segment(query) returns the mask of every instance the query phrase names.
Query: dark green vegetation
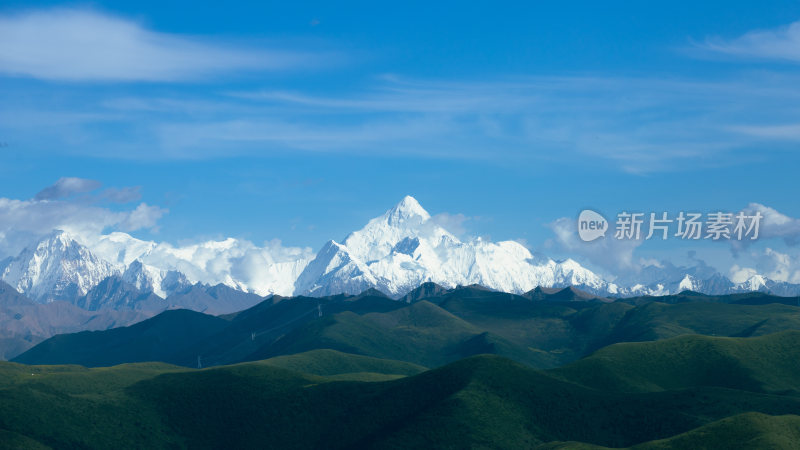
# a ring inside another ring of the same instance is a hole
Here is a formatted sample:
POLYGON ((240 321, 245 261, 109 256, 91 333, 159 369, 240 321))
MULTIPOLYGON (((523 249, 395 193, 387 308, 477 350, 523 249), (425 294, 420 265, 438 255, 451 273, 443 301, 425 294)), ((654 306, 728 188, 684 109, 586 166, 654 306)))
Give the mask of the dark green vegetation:
POLYGON ((134 362, 157 361, 190 367, 198 367, 198 356, 203 367, 259 360, 318 349, 332 349, 348 353, 409 362, 427 367, 436 367, 477 354, 497 354, 536 368, 552 368, 574 361, 610 344, 656 340, 687 334, 747 337, 800 328, 800 307, 767 302, 771 300, 789 302, 797 300, 759 294, 713 297, 687 293, 661 298, 665 303, 637 299, 613 302, 605 301, 573 289, 553 290, 536 289, 523 296, 495 292, 479 287, 466 287, 448 290, 427 283, 411 293, 402 301, 391 300, 375 290, 356 296, 272 298, 239 313, 216 317, 185 311, 167 311, 154 318, 126 328, 55 336, 13 360, 30 364, 79 364, 92 367, 134 362))
POLYGON ((787 299, 757 294, 713 298, 686 293, 653 301, 644 298, 612 302, 571 290, 535 290, 522 297, 471 287, 448 290, 426 284, 399 302, 372 290, 358 296, 272 298, 244 311, 219 317, 174 309, 127 328, 55 336, 18 357, 17 362, 73 365, 30 366, 0 362, 0 448, 115 448, 620 448, 671 449, 694 448, 800 448, 800 308, 787 299), (203 366, 218 366, 197 370, 198 355, 203 366))
POLYGON ((198 370, 156 363, 129 364, 108 368, 87 369, 79 366, 28 366, 12 363, 0 364, 0 434, 16 447, 95 448, 130 447, 157 448, 581 448, 613 447, 662 448, 796 448, 800 440, 800 372, 797 361, 800 332, 789 331, 756 338, 724 338, 686 336, 650 343, 617 344, 563 368, 546 371, 535 370, 498 356, 476 356, 410 376, 423 368, 407 364, 323 350, 262 361, 198 370), (365 373, 396 377, 389 381, 362 381, 365 373))
POLYGON ((143 293, 117 276, 108 278, 92 289, 84 297, 76 298, 74 302, 59 300, 43 304, 34 301, 17 292, 13 287, 0 280, 0 360, 14 358, 35 345, 58 334, 73 333, 85 330, 104 330, 136 323, 169 309, 186 309, 213 314, 229 313, 252 307, 265 299, 254 294, 245 293, 223 285, 209 286, 196 284, 180 290, 163 299, 151 293, 143 293))
POLYGON ((663 341, 642 343, 620 343, 602 349, 588 357, 561 368, 555 369, 551 373, 596 389, 632 392, 648 392, 708 386, 716 386, 764 393, 800 395, 800 335, 800 331, 787 331, 744 340, 732 338, 711 338, 694 335, 682 336, 663 341))

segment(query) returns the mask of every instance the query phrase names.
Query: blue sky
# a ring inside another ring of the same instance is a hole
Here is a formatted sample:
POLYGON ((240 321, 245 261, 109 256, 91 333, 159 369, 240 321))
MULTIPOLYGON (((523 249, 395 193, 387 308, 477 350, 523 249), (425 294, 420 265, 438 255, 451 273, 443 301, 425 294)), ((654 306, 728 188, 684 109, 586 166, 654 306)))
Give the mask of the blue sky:
MULTIPOLYGON (((611 216, 620 211, 739 211, 754 202, 772 208, 788 218, 799 217, 797 170, 800 166, 800 23, 800 2, 781 2, 405 2, 393 6, 369 2, 229 2, 223 7, 195 2, 6 2, 0 11, 0 198, 25 200, 64 176, 95 180, 123 196, 77 193, 66 200, 116 211, 131 210, 144 201, 156 214, 131 233, 143 238, 177 242, 234 236, 260 242, 277 238, 286 245, 320 247, 327 239, 340 239, 410 193, 433 214, 446 213, 464 235, 523 240, 533 250, 581 259, 599 270, 614 271, 614 265, 557 239, 552 223, 590 207, 611 216)), ((636 258, 671 259, 684 265, 691 249, 726 273, 731 265, 758 266, 767 247, 780 250, 798 270, 798 254, 787 231, 731 258, 729 246, 710 243, 648 242, 633 250, 636 258)))

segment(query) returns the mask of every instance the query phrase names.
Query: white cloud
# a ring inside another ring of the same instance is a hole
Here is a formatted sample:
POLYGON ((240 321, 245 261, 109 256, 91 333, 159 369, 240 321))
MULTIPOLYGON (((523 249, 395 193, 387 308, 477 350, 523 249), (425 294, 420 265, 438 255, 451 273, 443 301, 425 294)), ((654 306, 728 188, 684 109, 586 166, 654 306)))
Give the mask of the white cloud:
POLYGON ((198 78, 223 73, 245 70, 275 70, 306 65, 322 56, 287 51, 244 49, 187 36, 155 32, 147 29, 137 22, 89 10, 63 9, 31 11, 0 16, 0 72, 11 75, 53 80, 90 81, 172 81, 198 78))
POLYGON ((133 231, 141 229, 155 229, 157 223, 160 218, 168 212, 168 210, 155 206, 151 206, 141 202, 134 210, 129 212, 124 220, 117 225, 122 231, 133 231))
POLYGON ((294 281, 314 254, 311 248, 284 247, 278 239, 266 242, 260 247, 247 240, 231 238, 216 241, 212 240, 176 246, 165 242, 160 243, 137 240, 123 233, 114 233, 109 235, 99 236, 97 240, 87 243, 92 250, 104 259, 125 265, 136 259, 140 259, 146 264, 165 270, 177 270, 185 275, 193 282, 200 282, 213 285, 221 283, 237 288, 251 291, 261 295, 273 293, 284 295, 291 295, 294 289, 294 281))
POLYGON ((793 62, 800 62, 800 21, 771 30, 754 30, 734 39, 728 40, 717 37, 707 39, 700 47, 706 50, 741 58, 775 60, 793 62))
POLYGON ((800 259, 796 256, 774 250, 768 247, 763 254, 767 259, 768 263, 764 264, 765 273, 770 278, 777 281, 783 281, 791 283, 800 283, 800 259))
POLYGON ((35 200, 52 200, 67 197, 73 194, 89 192, 97 189, 101 186, 100 182, 94 180, 72 177, 62 177, 54 184, 45 188, 35 195, 35 200))
POLYGON ((729 271, 729 279, 736 284, 745 282, 754 276, 758 275, 759 273, 756 269, 747 267, 741 267, 738 265, 733 265, 729 271))
POLYGON ((123 204, 139 200, 141 197, 140 186, 132 186, 134 187, 112 188, 108 188, 103 191, 101 195, 102 199, 115 203, 119 203, 123 204))
MULTIPOLYGON (((754 215, 759 212, 762 216, 759 229, 759 236, 758 240, 777 238, 782 239, 788 246, 794 246, 800 243, 800 219, 790 217, 781 213, 775 209, 758 203, 751 203, 742 211, 748 215, 754 215)), ((731 241, 734 246, 734 250, 738 250, 751 243, 752 241, 745 239, 741 241, 731 241)))
POLYGON ((773 280, 791 283, 795 284, 800 283, 800 255, 780 252, 771 248, 767 248, 759 254, 755 255, 755 267, 741 267, 735 264, 730 270, 731 280, 735 282, 742 282, 757 274, 765 276, 773 280))
POLYGON ((460 238, 464 236, 467 231, 465 225, 471 218, 461 213, 452 214, 444 212, 431 216, 430 223, 437 225, 447 230, 460 238))
POLYGON ((161 208, 141 203, 131 210, 122 210, 116 211, 96 205, 83 199, 79 201, 68 198, 72 194, 98 188, 100 184, 94 181, 75 178, 62 178, 53 185, 40 192, 35 198, 27 200, 0 198, 0 258, 14 256, 28 244, 55 229, 60 229, 87 240, 92 239, 108 229, 118 229, 128 231, 156 228, 158 220, 168 211, 161 208))

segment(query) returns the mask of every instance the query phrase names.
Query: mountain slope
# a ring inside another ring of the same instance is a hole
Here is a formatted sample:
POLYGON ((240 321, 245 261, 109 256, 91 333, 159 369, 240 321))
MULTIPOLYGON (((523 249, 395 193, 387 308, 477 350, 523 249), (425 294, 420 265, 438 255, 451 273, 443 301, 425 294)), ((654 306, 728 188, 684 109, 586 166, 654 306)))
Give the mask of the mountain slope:
POLYGON ((87 292, 106 278, 116 273, 115 268, 109 263, 97 257, 85 247, 64 231, 56 230, 34 245, 27 247, 16 257, 7 262, 0 275, 3 281, 13 286, 16 290, 41 303, 45 303, 56 300, 73 301, 87 292))
POLYGON ((758 336, 785 330, 800 329, 800 308, 776 303, 755 305, 732 303, 712 303, 701 297, 696 301, 668 304, 652 301, 632 309, 618 322, 605 339, 596 343, 595 349, 618 342, 650 341, 673 337, 684 334, 699 334, 703 335, 741 337, 758 336))
MULTIPOLYGON (((726 303, 724 296, 709 302, 710 297, 682 296, 683 303, 667 304, 652 301, 635 306, 625 302, 563 300, 563 291, 545 294, 538 300, 476 287, 463 287, 427 295, 416 293, 425 299, 408 302, 391 300, 375 289, 356 296, 269 298, 246 310, 223 316, 225 326, 211 334, 198 336, 196 341, 185 347, 168 338, 163 339, 159 360, 195 368, 200 355, 205 366, 237 363, 320 349, 328 349, 374 357, 401 360, 429 367, 436 367, 467 356, 485 353, 502 355, 537 368, 550 368, 574 361, 602 347, 620 342, 653 341, 689 334, 738 337, 759 336, 780 331, 800 329, 800 307, 779 304, 748 304, 726 303)), ((83 363, 69 356, 75 354, 75 342, 62 338, 57 342, 48 342, 47 350, 24 355, 30 363, 83 363)), ((100 358, 115 351, 106 347, 109 338, 103 333, 92 333, 90 341, 82 341, 82 351, 93 352, 100 358)), ((220 285, 215 295, 226 292, 238 295, 250 295, 220 285)), ((177 321, 167 335, 193 331, 181 329, 183 323, 177 321)), ((127 338, 132 348, 141 343, 139 335, 129 334, 127 338)), ((732 296, 734 302, 753 300, 752 294, 732 296)), ((195 286, 201 296, 211 298, 211 294, 195 286)), ((758 294, 759 301, 769 298, 758 294)))
MULTIPOLYGON (((577 314, 578 309, 549 302, 533 302, 518 296, 471 288, 460 288, 442 297, 408 303, 395 301, 376 291, 368 291, 358 296, 270 298, 247 310, 224 317, 226 327, 212 334, 201 336, 189 347, 179 349, 168 336, 182 332, 183 323, 175 323, 162 342, 161 361, 194 367, 200 354, 204 365, 227 364, 319 349, 331 349, 368 356, 402 360, 426 366, 437 366, 467 356, 482 353, 501 354, 537 367, 552 367, 579 357, 588 339, 576 336, 598 331, 589 326, 588 313, 577 314), (504 302, 498 296, 509 298, 504 302)), ((76 363, 95 365, 99 362, 75 358, 76 351, 85 352, 105 361, 124 354, 106 344, 121 338, 98 333, 84 335, 80 344, 65 337, 53 339, 17 359, 36 364, 76 363)), ((120 334, 129 341, 125 344, 134 348, 144 342, 139 334, 120 334)), ((619 315, 598 310, 597 317, 606 321, 619 315)), ((630 305, 599 305, 608 308, 630 308, 630 305)), ((136 361, 115 359, 115 363, 136 361)))
POLYGON ((90 311, 107 310, 142 310, 159 312, 166 307, 164 300, 151 292, 144 292, 125 281, 124 277, 114 275, 105 279, 89 290, 86 294, 75 301, 76 306, 90 311))
POLYGON ((160 361, 169 362, 175 359, 175 353, 190 347, 197 341, 218 332, 229 323, 223 319, 187 310, 169 310, 152 318, 127 327, 117 328, 103 332, 84 331, 79 333, 58 335, 15 358, 14 362, 29 363, 45 360, 50 364, 78 364, 89 367, 108 366, 125 363, 152 361, 160 361))
POLYGON ((62 301, 40 304, 29 299, 4 282, 0 281, 0 359, 13 358, 50 337, 63 333, 72 333, 83 330, 104 330, 137 322, 150 317, 147 313, 135 311, 101 311, 91 312, 62 301))
POLYGON ((800 396, 800 331, 793 330, 752 338, 726 338, 692 335, 688 335, 655 342, 639 343, 618 343, 602 349, 588 357, 550 372, 595 389, 606 391, 650 392, 711 386, 765 393, 800 396))
POLYGON ((313 375, 328 376, 362 373, 372 373, 404 376, 415 375, 428 369, 421 366, 404 362, 343 353, 333 350, 324 349, 322 350, 314 350, 304 353, 274 357, 261 362, 270 366, 313 375))
MULTIPOLYGON (((75 366, 24 366, 0 363, 0 429, 54 447, 106 448, 132 445, 150 448, 184 446, 195 448, 500 448, 563 448, 568 441, 615 448, 641 444, 646 448, 682 448, 700 442, 708 448, 730 448, 733 436, 745 443, 775 444, 777 449, 797 446, 796 418, 783 416, 800 410, 800 397, 791 393, 765 393, 732 388, 724 382, 692 387, 633 393, 631 389, 599 390, 579 384, 588 374, 562 374, 533 370, 497 356, 476 356, 416 375, 385 382, 334 382, 328 378, 277 368, 264 361, 200 370, 180 369, 166 365, 138 364, 90 370, 75 366)), ((664 357, 666 366, 672 358, 699 360, 706 350, 687 346, 664 357)), ((304 355, 302 365, 315 368, 314 358, 328 359, 327 351, 304 355)), ((767 353, 762 358, 772 367, 781 365, 779 354, 767 353)), ((747 344, 752 338, 732 340, 732 348, 747 344)), ((785 340, 792 346, 795 338, 780 335, 775 341, 785 340)), ((714 361, 707 366, 713 371, 725 370, 714 361)), ((752 379, 761 384, 769 384, 759 373, 752 379)))
POLYGON ((771 416, 755 412, 741 414, 722 419, 670 438, 646 443, 634 446, 634 450, 677 450, 689 448, 710 448, 740 449, 744 450, 753 449, 795 449, 800 441, 800 416, 796 415, 771 416))

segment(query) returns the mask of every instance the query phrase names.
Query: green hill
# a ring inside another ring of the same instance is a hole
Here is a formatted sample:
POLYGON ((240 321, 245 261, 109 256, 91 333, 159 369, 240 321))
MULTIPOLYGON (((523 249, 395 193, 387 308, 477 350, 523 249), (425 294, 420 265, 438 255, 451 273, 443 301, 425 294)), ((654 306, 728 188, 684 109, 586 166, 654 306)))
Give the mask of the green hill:
POLYGON ((290 355, 274 357, 261 362, 262 364, 308 374, 324 376, 328 377, 349 374, 367 373, 405 376, 417 374, 427 370, 425 367, 405 362, 349 354, 327 349, 323 349, 290 355))
POLYGON ((800 416, 795 415, 773 416, 757 413, 746 413, 717 421, 699 428, 668 439, 650 442, 634 446, 635 450, 677 450, 690 448, 699 449, 716 449, 745 450, 756 449, 787 450, 796 449, 800 443, 800 416))
POLYGON ((199 340, 217 333, 227 326, 228 322, 220 318, 187 310, 170 310, 131 326, 102 331, 87 331, 71 334, 58 335, 45 341, 14 359, 15 362, 34 364, 44 362, 48 364, 78 364, 90 367, 105 366, 135 362, 154 361, 177 362, 185 351, 199 340))
MULTIPOLYGON (((659 342, 614 345, 562 370, 538 371, 498 356, 476 356, 414 375, 383 382, 337 381, 335 377, 356 373, 413 373, 422 367, 329 351, 316 351, 263 361, 197 370, 159 364, 135 364, 89 370, 79 366, 28 366, 10 363, 0 365, 0 432, 19 442, 62 448, 163 447, 218 448, 458 448, 586 448, 590 445, 616 448, 642 444, 643 448, 686 448, 687 442, 704 443, 700 448, 723 448, 735 441, 782 445, 799 443, 791 428, 797 419, 780 417, 800 412, 800 397, 792 386, 798 386, 795 349, 800 333, 790 332, 755 338, 715 338, 688 336, 659 342), (285 368, 330 375, 334 378, 289 370, 285 368)), ((413 323, 413 314, 386 317, 413 323)))
MULTIPOLYGON (((750 450, 754 449, 795 450, 800 442, 800 416, 794 415, 772 416, 759 413, 744 413, 722 419, 666 439, 652 441, 628 447, 632 450, 683 450, 687 449, 710 450, 724 449, 729 450, 750 450)), ((577 442, 553 442, 536 447, 537 450, 608 450, 610 448, 577 442)))
POLYGON ((161 418, 148 412, 148 407, 130 396, 124 395, 124 390, 137 382, 179 369, 173 366, 151 363, 122 365, 110 368, 88 369, 77 366, 28 366, 11 363, 0 363, 0 429, 27 438, 20 444, 34 442, 54 448, 108 448, 129 446, 133 441, 140 447, 162 448, 179 442, 167 429, 161 418))
POLYGON ((187 312, 168 311, 154 318, 130 327, 98 332, 55 336, 18 357, 13 361, 35 364, 80 364, 93 367, 140 361, 159 361, 196 368, 199 359, 203 367, 251 361, 321 349, 328 349, 385 359, 400 360, 427 367, 437 367, 475 354, 498 354, 536 368, 551 368, 575 361, 603 347, 620 342, 653 341, 691 334, 739 337, 758 336, 785 330, 800 330, 800 308, 776 303, 752 305, 735 303, 756 298, 765 301, 771 296, 727 296, 711 301, 714 297, 683 294, 674 297, 685 301, 670 304, 651 301, 634 306, 626 302, 558 301, 560 290, 554 293, 538 292, 535 299, 473 287, 446 290, 431 284, 421 288, 407 299, 410 303, 392 300, 377 292, 369 291, 357 296, 271 298, 245 311, 220 317, 187 312))
POLYGON ((632 392, 648 392, 709 386, 716 386, 757 392, 800 395, 800 331, 787 331, 748 339, 740 338, 725 338, 690 335, 655 342, 615 344, 600 350, 588 357, 564 367, 552 370, 551 373, 596 389, 632 392))
POLYGON ((606 337, 596 343, 596 348, 619 342, 629 342, 650 341, 668 338, 684 334, 700 334, 714 336, 746 337, 763 335, 785 330, 800 330, 800 308, 776 303, 760 305, 747 305, 728 303, 690 302, 671 304, 656 302, 650 302, 632 309, 620 320, 606 337))
POLYGON ((420 301, 403 308, 385 313, 370 313, 361 315, 347 311, 318 320, 296 329, 277 340, 264 346, 245 359, 254 360, 324 348, 333 349, 344 352, 410 362, 429 367, 436 367, 474 354, 493 353, 505 355, 538 367, 552 365, 546 353, 517 345, 499 336, 488 333, 476 326, 427 301, 420 301))

